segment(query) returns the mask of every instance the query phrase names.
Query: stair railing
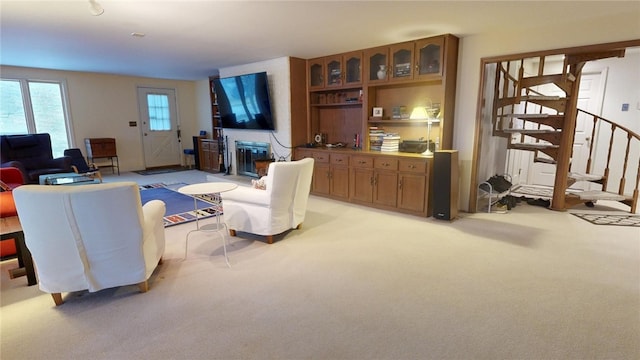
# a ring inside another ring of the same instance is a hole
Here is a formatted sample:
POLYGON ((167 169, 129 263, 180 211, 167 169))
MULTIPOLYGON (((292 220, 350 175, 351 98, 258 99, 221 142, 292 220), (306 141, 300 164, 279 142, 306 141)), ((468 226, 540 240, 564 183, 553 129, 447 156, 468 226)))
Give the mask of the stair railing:
MULTIPOLYGON (((594 165, 594 145, 596 142, 596 130, 600 127, 605 124, 609 126, 611 130, 607 144, 607 154, 602 183, 602 190, 606 192, 610 178, 610 171, 612 164, 612 157, 614 149, 614 140, 616 138, 616 132, 622 133, 626 139, 626 143, 619 184, 617 192, 620 195, 625 195, 625 189, 628 172, 632 172, 629 169, 630 156, 632 145, 632 140, 635 148, 640 148, 640 135, 627 128, 607 119, 578 108, 578 112, 592 118, 593 124, 589 154, 586 167, 586 173, 591 175, 594 165)), ((623 202, 631 207, 631 212, 635 213, 637 206, 640 183, 640 156, 639 156, 635 179, 635 186, 633 190, 632 200, 623 202)), ((601 149, 597 152, 602 153, 601 149)))

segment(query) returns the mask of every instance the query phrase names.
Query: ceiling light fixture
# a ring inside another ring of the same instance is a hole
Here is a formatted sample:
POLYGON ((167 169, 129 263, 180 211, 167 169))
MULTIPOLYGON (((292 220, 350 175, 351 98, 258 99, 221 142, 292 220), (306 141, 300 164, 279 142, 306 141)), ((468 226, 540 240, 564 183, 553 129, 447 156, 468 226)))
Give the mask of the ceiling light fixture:
POLYGON ((95 0, 89 0, 90 5, 89 8, 89 12, 94 16, 99 16, 103 14, 104 12, 104 10, 102 6, 95 0))

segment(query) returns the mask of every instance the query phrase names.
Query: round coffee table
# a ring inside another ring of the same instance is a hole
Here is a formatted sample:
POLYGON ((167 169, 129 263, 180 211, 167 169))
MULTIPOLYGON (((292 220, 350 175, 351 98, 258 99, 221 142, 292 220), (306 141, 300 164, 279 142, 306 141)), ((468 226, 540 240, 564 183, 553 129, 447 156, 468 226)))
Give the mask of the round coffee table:
MULTIPOLYGON (((178 192, 187 195, 192 196, 194 200, 194 208, 196 219, 196 229, 191 231, 187 234, 185 246, 185 254, 184 259, 186 259, 187 255, 189 235, 194 231, 215 232, 220 234, 220 230, 224 229, 226 233, 226 224, 220 222, 221 211, 220 213, 221 200, 218 201, 215 207, 216 224, 203 225, 202 228, 199 224, 198 208, 197 203, 198 199, 196 195, 214 194, 233 190, 239 186, 237 184, 224 182, 207 182, 205 183, 200 183, 184 186, 178 189, 178 192)), ((231 267, 227 254, 225 238, 224 233, 220 235, 222 240, 224 252, 225 260, 228 267, 231 267)))

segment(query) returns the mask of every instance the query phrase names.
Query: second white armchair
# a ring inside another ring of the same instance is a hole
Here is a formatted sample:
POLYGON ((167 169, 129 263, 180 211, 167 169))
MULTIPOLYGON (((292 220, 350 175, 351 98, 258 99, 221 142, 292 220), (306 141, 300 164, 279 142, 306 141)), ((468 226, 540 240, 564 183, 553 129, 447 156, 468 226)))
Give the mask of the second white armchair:
POLYGON ((224 210, 224 219, 232 236, 238 231, 265 236, 268 243, 273 243, 273 235, 280 234, 290 229, 298 229, 305 218, 313 171, 314 160, 310 158, 288 162, 274 162, 269 165, 268 174, 265 178, 266 189, 258 189, 251 187, 239 187, 229 192, 221 193, 224 210))

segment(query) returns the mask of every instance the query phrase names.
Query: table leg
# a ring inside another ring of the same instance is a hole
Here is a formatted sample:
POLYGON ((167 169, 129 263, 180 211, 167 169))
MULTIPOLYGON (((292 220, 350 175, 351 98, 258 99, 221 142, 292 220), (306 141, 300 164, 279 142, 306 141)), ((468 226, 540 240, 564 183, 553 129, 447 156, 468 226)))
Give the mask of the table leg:
POLYGON ((29 286, 37 284, 37 281, 34 267, 32 257, 30 252, 26 246, 23 232, 15 233, 16 237, 15 236, 16 250, 18 259, 21 259, 21 264, 25 269, 29 286))

